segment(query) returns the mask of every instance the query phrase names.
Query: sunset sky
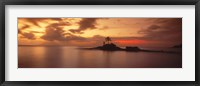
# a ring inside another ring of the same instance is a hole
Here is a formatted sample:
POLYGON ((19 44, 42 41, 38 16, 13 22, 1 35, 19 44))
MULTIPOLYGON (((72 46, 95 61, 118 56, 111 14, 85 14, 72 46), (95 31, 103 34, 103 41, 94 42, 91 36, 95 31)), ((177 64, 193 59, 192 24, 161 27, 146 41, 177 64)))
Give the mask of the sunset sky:
POLYGON ((111 37, 113 43, 114 43, 118 46, 131 46, 154 47, 169 47, 183 43, 182 42, 182 19, 180 18, 18 18, 18 41, 19 45, 62 45, 71 46, 90 47, 100 45, 102 45, 104 38, 108 36, 111 37))

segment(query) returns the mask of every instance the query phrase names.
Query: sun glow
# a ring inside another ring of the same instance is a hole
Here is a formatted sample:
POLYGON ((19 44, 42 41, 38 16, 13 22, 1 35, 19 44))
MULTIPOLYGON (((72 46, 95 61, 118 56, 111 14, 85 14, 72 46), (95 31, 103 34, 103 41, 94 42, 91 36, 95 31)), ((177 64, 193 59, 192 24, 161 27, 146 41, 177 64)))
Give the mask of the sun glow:
POLYGON ((105 37, 109 36, 109 37, 113 38, 113 42, 124 45, 128 44, 129 45, 133 45, 137 44, 141 45, 156 44, 156 42, 157 41, 162 41, 157 43, 160 43, 160 45, 165 46, 165 42, 169 42, 172 44, 177 44, 180 42, 181 38, 181 22, 182 20, 178 18, 123 18, 18 18, 18 40, 20 45, 39 45, 60 44, 78 46, 87 46, 96 45, 100 44, 100 41, 103 41, 105 37), (169 28, 173 28, 173 31, 170 31, 169 28), (154 40, 154 42, 153 42, 149 40, 154 40), (175 34, 174 30, 175 32, 176 30, 176 36, 175 34), (165 37, 163 36, 161 35, 165 35, 165 37), (177 37, 172 37, 175 36, 177 37))

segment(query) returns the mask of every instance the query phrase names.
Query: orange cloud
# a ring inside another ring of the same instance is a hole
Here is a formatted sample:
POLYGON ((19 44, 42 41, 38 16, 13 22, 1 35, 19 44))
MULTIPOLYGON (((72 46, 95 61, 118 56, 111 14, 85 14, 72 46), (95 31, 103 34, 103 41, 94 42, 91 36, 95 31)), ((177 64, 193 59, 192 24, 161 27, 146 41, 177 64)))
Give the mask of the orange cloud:
POLYGON ((182 40, 182 19, 180 18, 105 18, 52 18, 18 18, 18 39, 21 45, 25 44, 23 45, 32 44, 45 44, 43 45, 52 44, 56 44, 54 45, 61 44, 71 46, 91 46, 102 45, 102 44, 104 40, 107 36, 111 37, 114 43, 119 44, 119 46, 154 46, 170 46, 178 44, 181 44, 182 40))

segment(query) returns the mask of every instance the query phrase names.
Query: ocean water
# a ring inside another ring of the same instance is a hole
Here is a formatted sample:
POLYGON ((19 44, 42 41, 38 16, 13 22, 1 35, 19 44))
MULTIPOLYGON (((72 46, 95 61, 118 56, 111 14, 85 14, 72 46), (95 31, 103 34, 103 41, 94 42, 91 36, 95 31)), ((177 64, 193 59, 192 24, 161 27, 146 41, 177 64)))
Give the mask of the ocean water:
MULTIPOLYGON (((56 46, 19 46, 18 49, 18 68, 182 68, 182 53, 168 53, 148 52, 136 52, 116 51, 111 51, 93 50, 89 50, 79 49, 76 47, 56 46)), ((172 51, 181 52, 181 49, 169 48, 163 49, 165 48, 144 48, 146 49, 157 50, 161 50, 172 51)))

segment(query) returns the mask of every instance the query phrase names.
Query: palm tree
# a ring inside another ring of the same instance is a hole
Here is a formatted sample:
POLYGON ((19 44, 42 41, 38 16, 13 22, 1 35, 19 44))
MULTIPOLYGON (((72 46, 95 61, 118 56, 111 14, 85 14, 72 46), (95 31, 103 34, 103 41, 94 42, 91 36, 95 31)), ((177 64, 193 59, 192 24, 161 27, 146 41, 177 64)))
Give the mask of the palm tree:
POLYGON ((111 38, 110 37, 106 37, 105 40, 106 43, 109 44, 111 43, 111 38))

